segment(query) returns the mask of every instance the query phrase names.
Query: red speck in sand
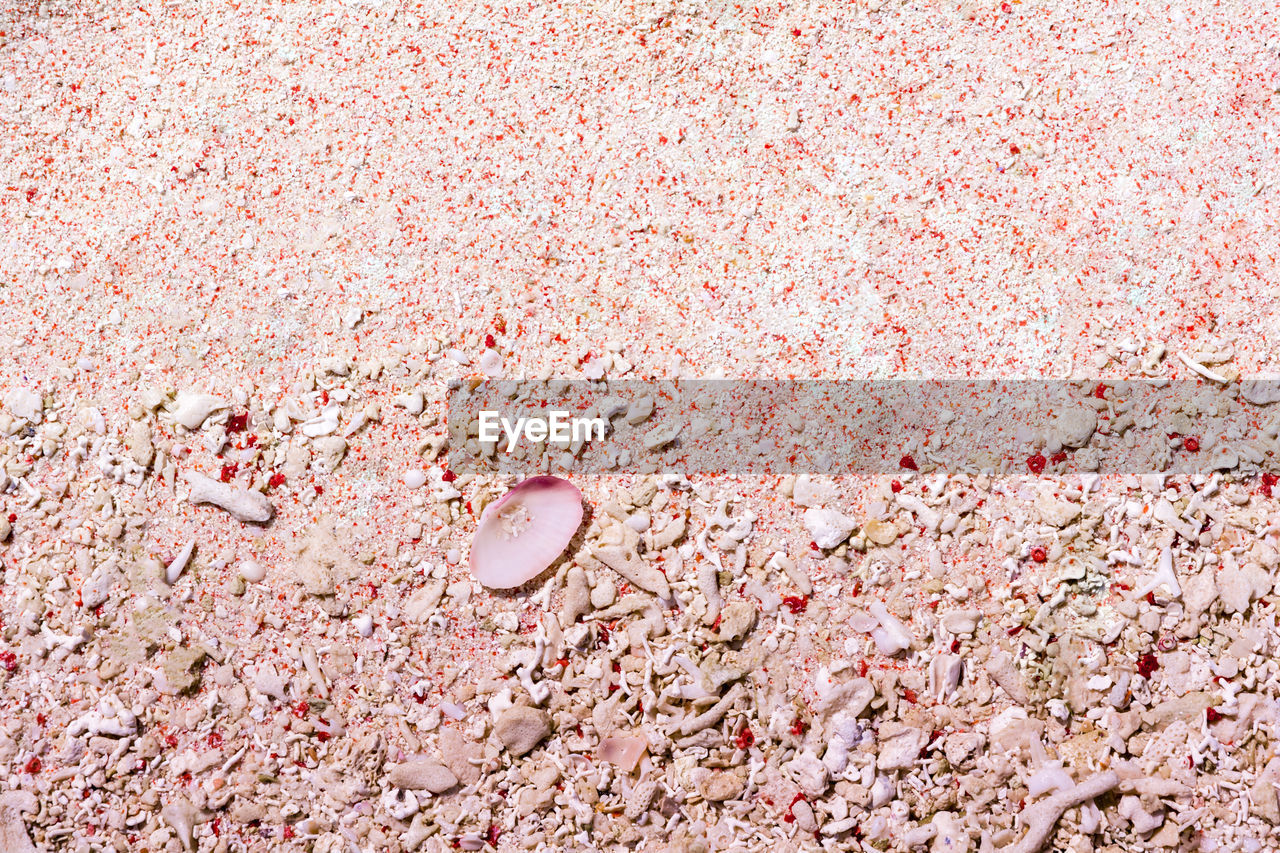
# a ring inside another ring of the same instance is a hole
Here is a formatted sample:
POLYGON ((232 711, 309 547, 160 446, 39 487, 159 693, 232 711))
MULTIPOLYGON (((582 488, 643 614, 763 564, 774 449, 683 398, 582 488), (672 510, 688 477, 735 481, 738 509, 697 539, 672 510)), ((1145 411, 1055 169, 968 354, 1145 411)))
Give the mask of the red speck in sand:
POLYGON ((33 756, 24 764, 24 772, 31 774, 39 773, 42 768, 42 762, 38 756, 33 756))
POLYGON ((1200 449, 1200 444, 1198 438, 1194 436, 1187 436, 1183 442, 1183 447, 1186 451, 1194 453, 1200 449))
POLYGON ((1159 669, 1159 664, 1154 654, 1148 653, 1141 656, 1137 663, 1137 670, 1140 675, 1145 678, 1149 678, 1153 672, 1159 669))
POLYGON ((749 749, 755 742, 755 738, 754 734, 750 728, 744 728, 742 732, 738 734, 735 739, 735 743, 738 749, 749 749))
POLYGON ((899 466, 904 469, 915 471, 919 471, 917 464, 911 455, 903 455, 899 461, 899 466))
POLYGON ((895 479, 891 482, 890 487, 892 492, 896 494, 901 492, 903 488, 903 484, 898 480, 895 479))
POLYGON ((1031 548, 1030 555, 1032 560, 1037 563, 1044 563, 1047 559, 1047 553, 1045 548, 1038 546, 1031 548))
POLYGON ((807 608, 807 598, 800 596, 787 596, 782 599, 783 604, 787 606, 793 613, 803 613, 807 608))
POLYGON ((1031 472, 1038 475, 1044 471, 1047 461, 1045 457, 1041 454, 1037 453, 1027 459, 1026 463, 1031 472))

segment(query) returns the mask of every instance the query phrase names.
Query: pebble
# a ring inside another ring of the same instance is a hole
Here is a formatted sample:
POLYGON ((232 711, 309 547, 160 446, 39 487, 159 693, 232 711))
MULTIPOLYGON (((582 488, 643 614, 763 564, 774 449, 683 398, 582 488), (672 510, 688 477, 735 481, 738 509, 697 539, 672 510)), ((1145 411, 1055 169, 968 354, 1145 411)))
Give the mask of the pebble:
POLYGON ((804 525, 813 541, 821 548, 827 550, 835 548, 845 541, 857 526, 855 520, 833 509, 812 507, 806 510, 804 517, 804 525))
POLYGON ((494 733, 502 744, 515 756, 522 756, 531 751, 549 735, 552 729, 550 716, 545 712, 538 709, 521 706, 516 706, 503 711, 494 725, 494 733))
POLYGON ((427 478, 426 473, 420 469, 408 469, 402 474, 403 481, 409 489, 417 489, 425 485, 427 478))
POLYGON ((897 539, 898 533, 897 527, 889 522, 877 519, 871 519, 864 525, 863 532, 870 541, 877 545, 884 546, 890 545, 897 539))
POLYGON ((458 785, 458 778, 450 769, 434 759, 428 758, 418 758, 391 767, 388 778, 391 784, 397 787, 410 790, 425 790, 438 795, 458 785))
POLYGON ((252 582, 261 582, 265 577, 265 569, 260 563, 254 560, 244 560, 239 563, 239 574, 245 581, 252 582))
POLYGON ((745 780, 737 773, 729 771, 713 772, 704 783, 701 792, 704 798, 712 802, 721 802, 734 799, 741 795, 745 788, 745 780))
POLYGON ((5 405, 9 412, 16 417, 37 425, 42 421, 43 411, 43 403, 40 395, 31 389, 23 388, 14 388, 5 396, 5 405))

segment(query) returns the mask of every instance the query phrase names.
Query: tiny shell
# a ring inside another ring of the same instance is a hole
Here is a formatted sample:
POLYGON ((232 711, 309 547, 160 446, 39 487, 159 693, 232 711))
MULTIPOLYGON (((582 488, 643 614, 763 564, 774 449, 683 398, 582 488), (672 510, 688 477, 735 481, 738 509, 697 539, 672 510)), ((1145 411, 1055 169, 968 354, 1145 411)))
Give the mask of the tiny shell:
POLYGON ((619 736, 606 738, 601 741, 598 753, 601 760, 614 764, 625 772, 631 773, 649 745, 642 737, 623 737, 619 736))
POLYGON ((539 575, 556 560, 568 545, 581 523, 583 513, 581 493, 571 482, 554 476, 537 476, 525 480, 484 510, 470 550, 470 566, 473 576, 487 587, 502 589, 517 587, 539 575))

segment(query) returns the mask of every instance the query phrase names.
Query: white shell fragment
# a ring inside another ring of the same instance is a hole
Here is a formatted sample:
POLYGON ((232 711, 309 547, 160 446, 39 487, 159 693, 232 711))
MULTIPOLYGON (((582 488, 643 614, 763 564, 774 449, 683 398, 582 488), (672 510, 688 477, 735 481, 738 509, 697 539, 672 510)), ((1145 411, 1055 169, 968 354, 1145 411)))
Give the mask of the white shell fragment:
POLYGON ((807 510, 804 515, 804 524, 814 542, 822 549, 832 549, 841 544, 853 531, 857 525, 853 519, 835 510, 815 507, 807 510))
POLYGON ((190 540, 178 553, 168 565, 166 568, 166 582, 171 585, 175 583, 179 578, 189 562, 196 544, 194 540, 190 540))
POLYGON ((337 404, 331 404, 323 409, 321 413, 303 423, 300 428, 304 435, 313 438, 332 434, 337 431, 339 424, 339 415, 342 408, 337 404))
POLYGON ((183 476, 189 486, 189 501, 194 504, 209 503, 225 510, 238 520, 245 522, 263 523, 270 520, 274 513, 274 508, 268 499, 262 493, 242 488, 235 488, 194 472, 185 472, 183 476))
POLYGON ((501 589, 517 587, 539 575, 565 550, 581 523, 583 512, 581 492, 569 481, 552 476, 538 476, 527 479, 485 509, 470 550, 470 566, 473 576, 487 587, 501 589))
POLYGON ((43 411, 43 404, 39 395, 30 389, 22 388, 15 388, 5 396, 5 408, 16 417, 34 423, 41 423, 43 411))
POLYGON ((173 415, 176 422, 193 431, 200 429, 207 418, 216 412, 225 410, 229 405, 217 397, 207 394, 183 392, 178 395, 173 415))

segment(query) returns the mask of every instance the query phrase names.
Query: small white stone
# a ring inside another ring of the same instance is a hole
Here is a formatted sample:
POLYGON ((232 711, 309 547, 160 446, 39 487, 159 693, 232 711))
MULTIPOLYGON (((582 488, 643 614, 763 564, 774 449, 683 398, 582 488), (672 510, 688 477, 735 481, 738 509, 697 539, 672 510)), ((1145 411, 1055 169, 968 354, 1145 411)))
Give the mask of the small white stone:
POLYGON ((6 408, 16 417, 35 423, 41 423, 43 405, 40 396, 34 391, 24 388, 15 388, 6 396, 5 401, 6 408))
POLYGON ((415 489, 420 488, 426 483, 426 473, 419 469, 411 469, 404 472, 403 476, 403 480, 406 486, 410 489, 415 489))
POLYGON ((503 367, 503 358, 498 352, 492 349, 486 349, 479 359, 478 365, 480 369, 486 376, 493 377, 500 375, 503 367))
POLYGON ((252 560, 245 560, 240 563, 239 570, 240 576, 245 580, 249 582, 261 582, 265 577, 265 570, 259 562, 252 560))
POLYGON ((353 623, 362 637, 370 637, 373 632, 373 618, 367 614, 361 614, 354 619, 353 623))
POLYGON ((848 538, 857 525, 853 519, 835 510, 814 507, 807 510, 804 515, 804 524, 814 542, 821 548, 826 549, 835 548, 848 538))

